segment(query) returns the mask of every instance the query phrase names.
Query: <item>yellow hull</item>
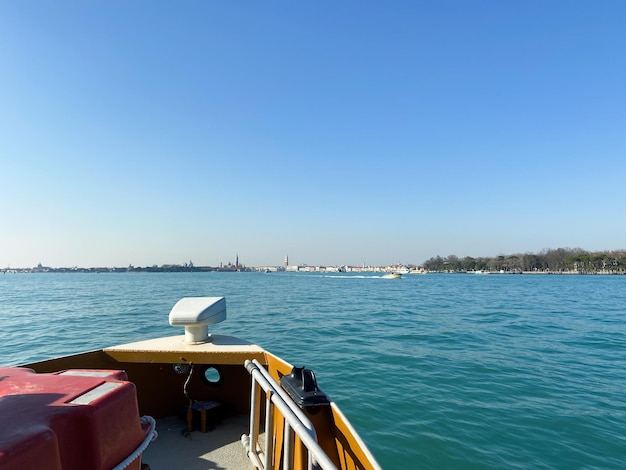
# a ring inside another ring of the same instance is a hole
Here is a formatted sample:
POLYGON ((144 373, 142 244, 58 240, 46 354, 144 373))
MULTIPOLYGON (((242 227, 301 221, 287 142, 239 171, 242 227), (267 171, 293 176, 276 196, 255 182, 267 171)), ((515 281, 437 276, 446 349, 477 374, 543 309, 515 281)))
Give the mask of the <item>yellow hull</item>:
MULTIPOLYGON (((157 418, 157 433, 161 425, 163 436, 150 444, 143 457, 153 470, 160 468, 206 468, 206 461, 211 460, 219 468, 242 468, 242 459, 248 464, 247 468, 254 468, 241 443, 231 443, 217 447, 214 442, 220 435, 221 424, 214 422, 214 430, 206 434, 207 440, 201 431, 194 431, 192 440, 171 429, 181 411, 187 408, 188 427, 191 412, 190 399, 195 403, 218 403, 234 417, 232 423, 243 423, 247 433, 251 408, 259 404, 251 404, 252 382, 251 376, 244 366, 245 361, 257 360, 276 382, 292 371, 292 365, 258 346, 231 336, 212 335, 211 342, 193 345, 186 344, 181 336, 168 337, 121 345, 85 353, 29 364, 25 366, 41 373, 70 369, 109 369, 126 371, 129 380, 135 384, 140 414, 157 418), (220 447, 239 450, 239 455, 233 456, 233 450, 220 455, 220 447), (204 461, 204 467, 193 466, 204 461), (216 379, 208 373, 216 374, 216 379)), ((374 469, 381 468, 337 406, 332 402, 327 406, 304 412, 313 424, 318 443, 337 469, 374 469)), ((263 417, 259 425, 263 430, 263 440, 274 442, 270 468, 279 468, 286 454, 291 454, 293 468, 306 468, 307 451, 298 437, 289 445, 283 442, 285 420, 278 412, 269 429, 264 429, 263 417)), ((184 419, 179 426, 185 427, 184 419)))

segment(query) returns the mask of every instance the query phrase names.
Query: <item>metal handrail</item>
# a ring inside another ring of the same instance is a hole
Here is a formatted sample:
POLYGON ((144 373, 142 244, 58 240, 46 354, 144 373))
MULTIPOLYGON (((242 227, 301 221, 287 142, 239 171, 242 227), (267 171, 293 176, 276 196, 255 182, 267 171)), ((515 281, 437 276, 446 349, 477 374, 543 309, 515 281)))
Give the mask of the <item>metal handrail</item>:
POLYGON ((302 411, 275 381, 258 361, 245 360, 245 366, 252 377, 250 424, 250 434, 242 436, 241 440, 251 461, 255 467, 264 470, 270 470, 274 441, 273 436, 266 435, 265 442, 265 448, 261 451, 258 441, 261 415, 258 394, 259 387, 265 392, 266 398, 265 427, 267 433, 271 433, 274 417, 275 409, 285 418, 283 465, 283 469, 292 469, 294 464, 294 456, 292 446, 293 439, 296 434, 308 451, 308 469, 319 468, 326 470, 337 470, 337 468, 317 442, 315 430, 311 422, 302 411))

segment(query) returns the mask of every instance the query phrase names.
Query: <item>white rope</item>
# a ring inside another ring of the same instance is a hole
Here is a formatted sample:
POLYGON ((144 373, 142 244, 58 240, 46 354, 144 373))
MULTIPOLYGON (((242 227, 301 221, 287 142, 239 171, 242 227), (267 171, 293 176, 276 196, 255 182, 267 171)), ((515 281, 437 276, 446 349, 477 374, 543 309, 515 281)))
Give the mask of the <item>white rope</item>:
POLYGON ((146 436, 140 445, 124 460, 119 464, 111 470, 122 470, 129 466, 133 461, 139 457, 148 446, 150 442, 156 439, 158 435, 156 428, 156 421, 150 416, 143 416, 140 420, 142 424, 149 424, 150 428, 146 436))

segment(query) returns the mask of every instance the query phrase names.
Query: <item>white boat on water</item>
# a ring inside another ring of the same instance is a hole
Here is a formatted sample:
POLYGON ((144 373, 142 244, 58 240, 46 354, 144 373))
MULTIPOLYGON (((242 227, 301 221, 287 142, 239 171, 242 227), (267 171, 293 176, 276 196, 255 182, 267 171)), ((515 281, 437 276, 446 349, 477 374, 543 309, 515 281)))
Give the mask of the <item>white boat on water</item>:
POLYGON ((0 469, 98 470, 123 469, 281 469, 380 469, 379 465, 337 405, 319 388, 312 370, 295 367, 260 346, 232 336, 208 334, 208 326, 226 319, 226 303, 223 297, 182 298, 169 313, 169 324, 185 328, 185 334, 114 346, 16 367, 0 367, 0 469))
POLYGON ((401 273, 395 272, 393 273, 388 273, 383 275, 382 278, 385 279, 400 279, 402 275, 401 273))

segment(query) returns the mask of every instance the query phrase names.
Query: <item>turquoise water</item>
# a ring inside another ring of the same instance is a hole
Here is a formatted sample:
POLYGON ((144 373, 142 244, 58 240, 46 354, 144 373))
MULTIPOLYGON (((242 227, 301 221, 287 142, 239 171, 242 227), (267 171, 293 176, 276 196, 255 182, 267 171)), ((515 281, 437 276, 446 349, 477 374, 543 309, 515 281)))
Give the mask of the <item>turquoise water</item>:
POLYGON ((211 328, 214 333, 237 335, 258 343, 292 363, 313 368, 323 389, 337 402, 385 469, 626 468, 626 276, 437 275, 405 276, 399 280, 384 280, 377 276, 331 275, 284 273, 193 273, 147 274, 127 273, 119 274, 34 274, 0 275, 0 364, 11 365, 162 335, 183 334, 166 323, 169 310, 181 296, 222 295, 227 297, 228 320, 211 328))

